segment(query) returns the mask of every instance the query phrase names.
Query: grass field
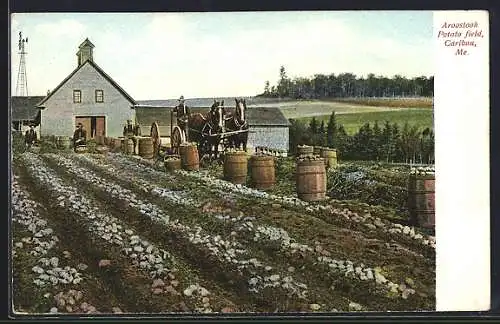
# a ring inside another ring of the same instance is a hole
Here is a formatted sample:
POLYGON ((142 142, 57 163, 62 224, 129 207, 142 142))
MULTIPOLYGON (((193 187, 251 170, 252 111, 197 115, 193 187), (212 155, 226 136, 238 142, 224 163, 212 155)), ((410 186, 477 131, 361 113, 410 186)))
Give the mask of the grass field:
MULTIPOLYGON (((433 128, 433 110, 427 109, 420 109, 416 108, 414 109, 410 109, 386 111, 371 111, 356 113, 345 113, 336 115, 337 123, 343 124, 348 134, 352 135, 357 132, 362 125, 369 122, 372 126, 376 120, 381 128, 386 120, 392 123, 397 123, 402 127, 407 120, 410 126, 417 125, 422 129, 428 127, 433 128)), ((330 115, 316 116, 316 118, 320 123, 323 119, 327 124, 330 115)), ((312 117, 306 117, 298 119, 309 123, 312 117)))
POLYGON ((433 108, 433 98, 427 97, 421 98, 348 98, 342 99, 344 98, 335 99, 335 101, 340 102, 354 104, 365 105, 379 107, 388 107, 411 108, 433 108))

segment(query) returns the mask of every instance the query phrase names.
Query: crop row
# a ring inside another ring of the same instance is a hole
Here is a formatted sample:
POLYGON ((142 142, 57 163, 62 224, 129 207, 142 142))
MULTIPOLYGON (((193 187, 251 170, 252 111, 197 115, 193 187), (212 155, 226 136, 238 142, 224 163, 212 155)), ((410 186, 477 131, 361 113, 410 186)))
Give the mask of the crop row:
MULTIPOLYGON (((324 272, 327 277, 330 271, 331 273, 361 280, 374 281, 375 283, 385 285, 392 294, 398 294, 405 299, 410 295, 416 292, 414 289, 408 287, 404 284, 396 284, 388 280, 378 271, 378 267, 371 268, 366 267, 362 264, 357 265, 349 260, 340 260, 329 257, 331 253, 325 249, 320 248, 320 242, 313 248, 305 244, 298 242, 285 231, 281 228, 258 223, 254 223, 256 217, 246 216, 240 212, 239 216, 232 217, 218 212, 209 212, 209 208, 204 207, 203 212, 208 215, 226 223, 232 223, 231 234, 245 235, 248 241, 254 241, 260 244, 278 245, 280 251, 290 253, 291 257, 297 252, 303 255, 307 254, 310 258, 315 259, 314 262, 318 267, 311 267, 311 270, 324 272), (326 265, 326 267, 321 267, 321 265, 326 265)), ((161 199, 165 199, 172 203, 177 203, 180 199, 173 199, 167 195, 161 193, 168 192, 168 189, 160 187, 146 180, 132 176, 139 170, 131 170, 131 168, 125 168, 121 164, 119 168, 109 164, 104 161, 95 159, 87 156, 77 156, 76 159, 104 172, 109 176, 113 176, 128 184, 145 190, 161 199)), ((250 282, 256 282, 256 278, 251 278, 250 282)), ((196 201, 195 205, 199 206, 200 202, 196 201)))

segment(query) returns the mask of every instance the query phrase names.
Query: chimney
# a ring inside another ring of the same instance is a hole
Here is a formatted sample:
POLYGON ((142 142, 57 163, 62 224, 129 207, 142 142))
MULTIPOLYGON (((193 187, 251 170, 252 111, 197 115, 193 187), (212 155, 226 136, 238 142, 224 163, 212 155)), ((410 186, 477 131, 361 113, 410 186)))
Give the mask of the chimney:
POLYGON ((94 45, 90 42, 88 38, 86 38, 79 47, 79 49, 76 55, 77 55, 78 65, 79 66, 83 64, 88 60, 93 61, 93 51, 94 45))

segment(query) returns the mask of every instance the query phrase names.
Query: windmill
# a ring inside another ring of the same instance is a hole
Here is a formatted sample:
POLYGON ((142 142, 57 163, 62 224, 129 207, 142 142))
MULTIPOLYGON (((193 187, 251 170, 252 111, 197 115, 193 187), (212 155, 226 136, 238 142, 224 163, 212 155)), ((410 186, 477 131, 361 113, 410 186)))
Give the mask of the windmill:
POLYGON ((22 39, 22 32, 19 32, 19 40, 18 49, 19 47, 20 60, 18 74, 16 90, 16 96, 28 96, 27 78, 26 71, 26 66, 25 57, 27 53, 25 51, 25 44, 28 43, 28 38, 22 39))

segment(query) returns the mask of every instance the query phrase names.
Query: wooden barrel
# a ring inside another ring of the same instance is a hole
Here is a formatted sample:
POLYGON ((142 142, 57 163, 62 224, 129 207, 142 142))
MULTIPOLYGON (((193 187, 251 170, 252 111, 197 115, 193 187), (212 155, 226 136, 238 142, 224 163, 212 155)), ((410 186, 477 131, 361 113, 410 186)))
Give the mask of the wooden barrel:
POLYGON ((179 147, 179 151, 181 158, 181 165, 184 170, 191 171, 195 171, 199 170, 199 159, 198 150, 196 145, 188 144, 181 144, 179 147))
POLYGON ((269 189, 273 187, 276 182, 274 158, 271 156, 256 155, 251 158, 250 162, 251 172, 251 178, 253 187, 260 189, 269 189))
POLYGON ((224 160, 224 167, 223 169, 224 179, 236 184, 242 184, 246 183, 247 174, 248 168, 248 159, 247 155, 245 151, 238 151, 234 152, 226 152, 224 160))
POLYGON ((181 169, 181 161, 180 156, 170 156, 164 160, 165 171, 166 170, 168 172, 173 172, 173 171, 181 169))
POLYGON ((313 154, 315 155, 319 155, 321 154, 321 150, 324 148, 320 146, 314 146, 313 150, 313 154))
POLYGON ((314 147, 310 146, 305 146, 307 145, 301 146, 303 145, 298 145, 297 148, 297 155, 300 156, 312 156, 314 152, 314 147))
POLYGON ((69 137, 65 136, 58 136, 56 139, 56 144, 59 149, 69 149, 71 146, 71 141, 69 137))
POLYGON ((435 175, 416 175, 412 174, 409 179, 408 188, 408 205, 410 216, 410 221, 414 224, 426 228, 434 228, 435 224, 435 175))
POLYGON ((322 147, 321 152, 320 154, 323 159, 324 157, 324 162, 327 169, 330 168, 335 168, 337 165, 337 153, 336 149, 328 148, 323 148, 322 147))
POLYGON ((112 138, 111 143, 112 144, 111 147, 114 152, 117 152, 121 150, 121 139, 119 138, 112 138))
POLYGON ((147 159, 152 159, 154 154, 153 147, 153 139, 150 137, 139 137, 138 139, 139 153, 138 151, 140 157, 147 159))
POLYGON ((323 160, 301 160, 297 161, 296 174, 296 189, 298 198, 307 201, 317 201, 326 199, 326 169, 323 160))
POLYGON ((135 152, 134 151, 134 144, 133 140, 129 138, 126 142, 126 148, 127 146, 126 152, 127 154, 131 154, 132 156, 135 152))
POLYGON ((120 139, 121 145, 120 143, 121 150, 125 155, 127 152, 127 139, 123 138, 120 139))

